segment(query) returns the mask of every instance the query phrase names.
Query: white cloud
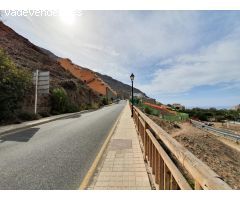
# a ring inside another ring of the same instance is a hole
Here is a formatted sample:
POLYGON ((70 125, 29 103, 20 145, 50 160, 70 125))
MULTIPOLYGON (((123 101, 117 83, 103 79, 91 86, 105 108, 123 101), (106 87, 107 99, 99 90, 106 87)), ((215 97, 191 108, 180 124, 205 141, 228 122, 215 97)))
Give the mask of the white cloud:
POLYGON ((61 20, 56 17, 9 18, 5 21, 15 30, 36 44, 52 51, 59 56, 69 58, 78 65, 92 69, 101 73, 106 74, 126 83, 129 83, 129 74, 133 71, 136 75, 135 85, 151 96, 161 99, 164 96, 173 99, 178 97, 176 96, 185 94, 195 87, 206 85, 214 85, 226 83, 224 89, 232 88, 231 85, 234 81, 235 89, 240 82, 240 37, 239 22, 238 18, 239 14, 235 15, 216 13, 210 16, 211 12, 178 11, 154 11, 156 12, 144 11, 139 12, 133 11, 83 11, 81 17, 76 17, 74 26, 66 26, 61 20), (235 31, 231 30, 235 27, 235 31))
POLYGON ((168 67, 163 69, 159 69, 155 72, 154 77, 151 83, 146 85, 142 85, 141 88, 146 91, 151 91, 152 94, 161 94, 159 93, 169 94, 174 93, 174 94, 188 91, 195 87, 199 86, 208 85, 215 85, 221 83, 227 83, 236 82, 240 83, 240 58, 239 54, 240 50, 240 40, 239 36, 240 32, 237 28, 235 32, 208 46, 200 49, 197 53, 191 54, 186 54, 174 57, 170 59, 164 60, 160 64, 168 65, 168 67))
POLYGON ((74 26, 66 26, 61 20, 56 17, 33 17, 28 21, 21 19, 11 18, 7 19, 8 23, 13 26, 22 34, 30 39, 37 44, 55 52, 58 56, 68 57, 78 64, 101 72, 103 71, 107 74, 126 82, 130 73, 132 68, 136 70, 141 70, 143 64, 151 60, 162 58, 166 57, 175 53, 184 51, 196 45, 198 28, 197 24, 198 20, 198 14, 193 12, 183 12, 169 11, 154 12, 144 11, 140 12, 118 11, 83 11, 81 17, 76 17, 74 26))

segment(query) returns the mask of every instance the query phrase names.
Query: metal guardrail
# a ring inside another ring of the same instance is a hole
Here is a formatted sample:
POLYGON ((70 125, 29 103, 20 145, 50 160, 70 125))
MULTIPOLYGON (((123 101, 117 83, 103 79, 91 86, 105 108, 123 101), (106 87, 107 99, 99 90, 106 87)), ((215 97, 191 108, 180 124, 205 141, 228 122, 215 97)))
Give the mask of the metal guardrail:
POLYGON ((240 135, 238 135, 231 131, 219 129, 209 126, 201 122, 193 120, 191 120, 191 123, 195 126, 199 128, 214 132, 216 134, 220 136, 226 137, 234 141, 240 141, 240 135))
POLYGON ((159 189, 164 190, 171 190, 182 189, 186 190, 193 189, 221 189, 230 190, 231 188, 228 184, 223 181, 219 175, 218 175, 211 169, 196 157, 179 143, 171 136, 149 118, 142 112, 138 108, 134 107, 133 119, 136 125, 136 128, 139 135, 142 143, 144 147, 144 158, 149 162, 155 182, 159 189), (167 151, 174 155, 180 164, 184 167, 194 180, 194 188, 192 188, 186 179, 175 164, 174 162, 168 154, 167 151), (159 141, 156 139, 160 139, 164 146, 160 145, 159 141))
POLYGON ((231 124, 233 124, 240 125, 240 122, 234 121, 227 121, 231 124))

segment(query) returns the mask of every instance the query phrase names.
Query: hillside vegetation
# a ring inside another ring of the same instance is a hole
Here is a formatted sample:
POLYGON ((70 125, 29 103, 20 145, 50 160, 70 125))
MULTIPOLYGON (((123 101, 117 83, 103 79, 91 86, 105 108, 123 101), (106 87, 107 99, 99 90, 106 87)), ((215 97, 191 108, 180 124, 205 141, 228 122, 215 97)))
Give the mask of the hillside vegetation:
POLYGON ((5 69, 1 69, 1 75, 3 78, 8 71, 9 76, 14 77, 15 81, 9 82, 2 86, 1 97, 1 101, 5 99, 4 95, 18 95, 10 90, 6 90, 9 86, 17 88, 15 92, 17 93, 21 93, 20 97, 11 97, 11 102, 7 107, 1 104, 1 123, 9 123, 18 122, 22 120, 27 120, 34 119, 41 116, 33 116, 34 106, 34 97, 35 91, 31 82, 32 74, 35 70, 46 71, 50 72, 50 95, 39 95, 38 104, 38 114, 42 116, 47 116, 64 112, 70 112, 93 107, 95 108, 100 106, 101 102, 101 98, 94 91, 81 81, 77 79, 68 72, 62 68, 56 59, 57 57, 49 51, 41 48, 33 44, 28 40, 20 35, 4 24, 0 21, 0 47, 2 54, 2 62, 5 69), (55 89, 61 89, 66 94, 68 102, 63 110, 57 110, 55 107, 53 95, 55 89), (28 85, 22 80, 18 82, 17 80, 24 77, 31 81, 28 85), (19 88, 22 84, 24 89, 20 90, 19 88), (18 112, 20 117, 13 115, 18 112), (8 114, 2 109, 9 110, 8 114))
MULTIPOLYGON (((40 111, 38 115, 33 114, 33 104, 29 102, 29 97, 33 96, 35 90, 34 89, 32 81, 32 72, 28 69, 20 67, 17 67, 10 57, 3 51, 5 50, 0 49, 0 115, 0 123, 20 122, 21 121, 36 119, 40 117, 46 117, 52 114, 59 114, 72 112, 76 112, 82 109, 97 108, 105 103, 99 101, 99 103, 90 102, 87 104, 79 104, 71 98, 71 95, 75 95, 74 92, 80 94, 82 88, 78 83, 73 80, 67 80, 60 82, 61 86, 57 87, 52 87, 50 90, 50 95, 43 97, 49 101, 49 109, 44 111, 40 111), (26 108, 26 101, 30 109, 26 108)), ((91 94, 92 90, 89 90, 89 94, 91 94)))
MULTIPOLYGON (((67 70, 62 67, 58 61, 60 58, 48 50, 42 48, 35 45, 25 38, 20 35, 0 21, 0 47, 2 54, 1 85, 1 102, 5 101, 5 104, 1 103, 1 109, 0 107, 1 116, 0 123, 10 123, 33 119, 43 116, 44 117, 54 114, 77 111, 83 109, 96 108, 107 103, 106 99, 91 88, 83 81, 75 77, 67 70), (37 70, 50 72, 50 95, 38 95, 38 116, 33 115, 34 107, 34 97, 35 91, 31 81, 33 72, 37 70), (61 105, 56 103, 58 98, 63 98, 66 100, 61 105), (7 72, 9 75, 9 82, 4 82, 3 78, 7 72), (5 97, 8 95, 14 95, 10 97, 5 97), (17 112, 19 116, 15 116, 17 112), (8 87, 12 87, 9 90, 8 87)), ((114 89, 119 86, 123 85, 123 90, 126 98, 129 98, 130 91, 131 87, 116 80, 112 79, 111 83, 106 81, 109 86, 114 89)))
POLYGON ((191 118, 195 118, 200 120, 203 121, 214 121, 221 122, 224 120, 236 120, 240 118, 240 110, 237 111, 235 110, 219 109, 219 110, 215 108, 204 109, 198 108, 194 108, 192 109, 186 109, 185 112, 188 113, 191 118))
POLYGON ((10 60, 2 49, 0 49, 0 111, 1 109, 0 116, 0 122, 13 119, 16 117, 16 110, 17 110, 22 106, 24 98, 25 95, 27 90, 31 87, 31 74, 29 71, 22 69, 17 68, 14 63, 10 60))

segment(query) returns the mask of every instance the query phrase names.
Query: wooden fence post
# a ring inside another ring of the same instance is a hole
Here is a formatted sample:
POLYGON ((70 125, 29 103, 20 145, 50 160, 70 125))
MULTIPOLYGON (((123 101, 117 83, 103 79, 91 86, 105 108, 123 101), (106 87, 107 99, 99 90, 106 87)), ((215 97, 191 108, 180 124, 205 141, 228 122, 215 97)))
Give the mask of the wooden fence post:
POLYGON ((167 166, 166 165, 165 163, 164 165, 164 189, 166 190, 170 190, 170 179, 171 177, 170 172, 167 166))
POLYGON ((161 157, 161 156, 158 157, 160 158, 159 161, 160 159, 159 166, 160 164, 159 178, 160 179, 159 184, 159 189, 162 190, 164 189, 164 162, 162 158, 161 157))
POLYGON ((159 184, 159 179, 160 181, 159 177, 160 179, 159 175, 160 177, 159 171, 160 173, 160 159, 159 158, 160 156, 156 148, 156 170, 155 179, 157 184, 159 184))

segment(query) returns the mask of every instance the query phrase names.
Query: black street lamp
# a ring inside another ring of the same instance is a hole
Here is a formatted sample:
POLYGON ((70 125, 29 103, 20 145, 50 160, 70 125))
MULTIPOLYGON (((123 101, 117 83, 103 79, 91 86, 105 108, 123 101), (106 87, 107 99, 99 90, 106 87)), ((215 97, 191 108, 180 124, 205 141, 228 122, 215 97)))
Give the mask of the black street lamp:
POLYGON ((133 117, 133 86, 134 74, 132 73, 130 77, 130 78, 132 82, 132 112, 131 117, 133 117))

